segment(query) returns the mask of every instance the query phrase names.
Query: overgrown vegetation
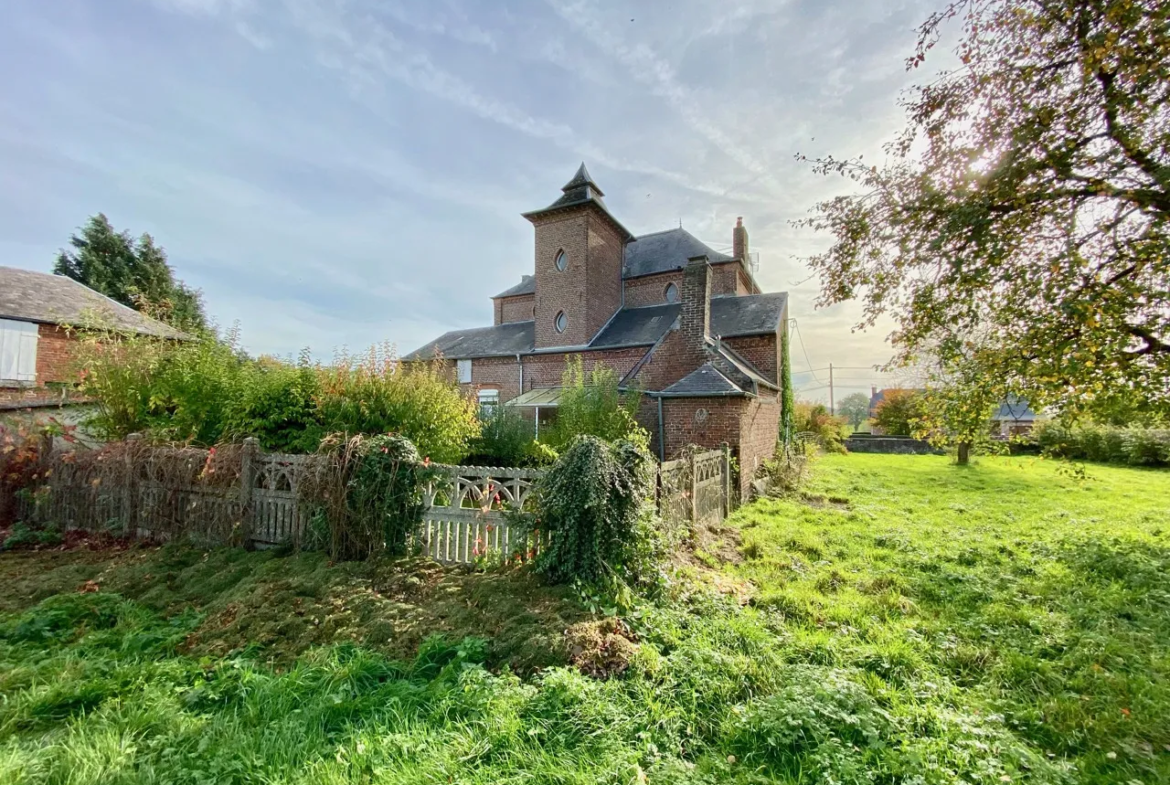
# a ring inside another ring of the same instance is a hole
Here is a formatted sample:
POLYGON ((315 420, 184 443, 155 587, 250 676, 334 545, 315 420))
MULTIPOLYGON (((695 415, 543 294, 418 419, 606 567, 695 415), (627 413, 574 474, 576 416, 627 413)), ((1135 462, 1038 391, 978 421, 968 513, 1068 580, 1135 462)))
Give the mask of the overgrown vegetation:
POLYGON ((596 364, 590 372, 586 373, 578 356, 574 355, 567 359, 562 379, 562 392, 557 411, 557 419, 542 440, 558 453, 566 449, 577 436, 590 435, 609 442, 631 439, 648 446, 649 436, 635 421, 642 397, 637 389, 623 390, 619 388, 619 378, 613 369, 601 363, 596 364))
POLYGON ((653 460, 645 446, 626 441, 611 444, 595 436, 579 436, 540 480, 537 507, 531 525, 543 545, 536 561, 537 570, 555 582, 613 586, 638 579, 638 563, 634 557, 639 548, 639 540, 651 535, 643 523, 648 514, 653 488, 653 460))
POLYGON ((1087 423, 1068 425, 1057 422, 1040 423, 1034 430, 1032 437, 1046 455, 1066 459, 1125 464, 1136 466, 1170 466, 1170 429, 1134 427, 1129 428, 1087 423))
POLYGON ((156 439, 209 445, 254 435, 267 451, 314 452, 327 433, 358 434, 398 433, 410 439, 424 455, 437 462, 454 463, 466 456, 479 430, 475 403, 464 396, 438 363, 399 363, 389 347, 372 347, 365 356, 338 355, 329 365, 312 362, 306 352, 295 365, 270 357, 253 360, 240 349, 235 331, 222 336, 209 333, 188 341, 169 342, 94 328, 83 333, 81 392, 95 401, 98 411, 91 427, 106 437, 117 439, 132 433, 144 433, 156 439))
POLYGON ((743 559, 712 577, 722 594, 681 581, 670 598, 582 631, 563 590, 535 586, 520 571, 480 574, 408 561, 328 564, 324 556, 171 549, 118 552, 61 551, 0 555, 0 780, 13 783, 226 782, 645 782, 924 783, 951 785, 1165 782, 1170 775, 1170 650, 1170 606, 1164 587, 1170 552, 1162 511, 1170 507, 1170 477, 1163 472, 1099 466, 1080 481, 1045 460, 990 457, 958 474, 939 456, 829 456, 822 458, 802 497, 757 502, 736 515, 743 559))
POLYGON ((842 431, 844 427, 844 419, 832 415, 824 404, 802 401, 795 404, 794 424, 797 433, 802 435, 805 440, 811 439, 819 447, 827 452, 844 452, 842 431))

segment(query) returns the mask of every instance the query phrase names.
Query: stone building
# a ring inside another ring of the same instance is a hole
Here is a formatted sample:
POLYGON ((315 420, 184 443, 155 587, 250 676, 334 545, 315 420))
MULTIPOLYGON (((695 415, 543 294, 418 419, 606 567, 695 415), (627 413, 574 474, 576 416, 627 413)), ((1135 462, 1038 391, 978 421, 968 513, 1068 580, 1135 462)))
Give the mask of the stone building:
POLYGON ((778 433, 781 353, 788 318, 786 293, 762 293, 754 279, 746 229, 740 219, 733 230, 732 254, 718 253, 681 228, 635 236, 608 211, 601 191, 583 164, 552 205, 523 215, 535 229, 533 274, 495 296, 493 326, 451 331, 404 357, 408 362, 439 357, 450 364, 458 380, 485 405, 512 405, 532 414, 538 427, 555 409, 567 357, 578 356, 586 373, 602 362, 620 374, 623 387, 641 389, 644 395, 639 421, 652 435, 654 449, 667 459, 689 443, 713 448, 728 442, 739 458, 744 489, 759 463, 773 453, 778 433))

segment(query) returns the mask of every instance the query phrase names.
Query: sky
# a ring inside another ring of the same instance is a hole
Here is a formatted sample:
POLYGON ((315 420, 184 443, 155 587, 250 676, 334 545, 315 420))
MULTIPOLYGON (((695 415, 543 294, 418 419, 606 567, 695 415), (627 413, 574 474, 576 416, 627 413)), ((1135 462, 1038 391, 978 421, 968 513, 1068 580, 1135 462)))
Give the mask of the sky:
POLYGON ((202 290, 209 314, 223 328, 236 324, 249 352, 290 356, 307 346, 320 358, 389 341, 405 354, 448 330, 492 324, 491 297, 533 270, 533 227, 519 214, 550 204, 583 161, 605 194, 608 208, 636 235, 681 225, 717 250, 729 249, 736 216, 743 216, 760 263, 756 278, 764 291, 788 291, 796 329, 792 358, 798 397, 827 402, 828 364, 834 364, 835 397, 897 382, 871 369, 888 361, 890 322, 856 333, 860 310, 854 303, 817 310, 818 283, 802 260, 828 246, 832 238, 792 226, 819 201, 850 190, 850 182, 816 175, 796 155, 882 158, 882 146, 905 125, 897 95, 922 74, 904 71, 918 25, 939 3, 928 0, 720 0, 716 1, 452 0, 5 0, 0 15, 0 265, 48 271, 70 235, 93 214, 104 211, 116 228, 149 233, 165 248, 178 277, 202 290))

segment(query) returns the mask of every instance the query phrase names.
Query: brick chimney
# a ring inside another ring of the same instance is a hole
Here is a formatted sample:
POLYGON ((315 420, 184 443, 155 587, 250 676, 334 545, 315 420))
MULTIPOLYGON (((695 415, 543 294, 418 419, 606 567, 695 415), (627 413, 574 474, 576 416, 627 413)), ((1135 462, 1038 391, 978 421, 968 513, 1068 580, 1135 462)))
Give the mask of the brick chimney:
POLYGON ((733 256, 737 259, 742 260, 746 263, 748 260, 749 247, 748 234, 746 229, 743 225, 743 221, 742 217, 737 217, 737 222, 733 232, 733 256))
POLYGON ((706 341, 710 334, 711 273, 708 256, 700 255, 689 259, 684 274, 681 298, 680 333, 682 352, 686 359, 688 373, 706 362, 706 341))

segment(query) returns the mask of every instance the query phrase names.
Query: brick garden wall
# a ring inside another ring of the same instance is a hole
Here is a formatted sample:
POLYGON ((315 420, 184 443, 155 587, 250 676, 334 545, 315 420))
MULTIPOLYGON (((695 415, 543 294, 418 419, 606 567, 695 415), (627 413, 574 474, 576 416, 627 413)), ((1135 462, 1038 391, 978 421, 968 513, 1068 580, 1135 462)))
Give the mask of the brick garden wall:
POLYGON ((781 407, 778 398, 766 397, 751 399, 746 402, 742 412, 740 441, 738 455, 740 466, 740 499, 748 499, 750 491, 750 484, 762 462, 774 454, 777 442, 781 407))

